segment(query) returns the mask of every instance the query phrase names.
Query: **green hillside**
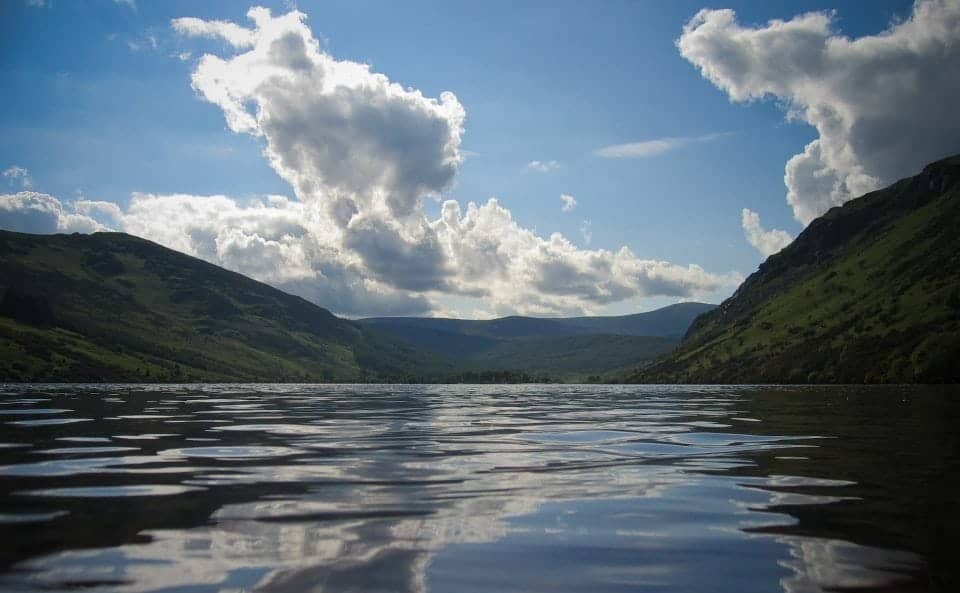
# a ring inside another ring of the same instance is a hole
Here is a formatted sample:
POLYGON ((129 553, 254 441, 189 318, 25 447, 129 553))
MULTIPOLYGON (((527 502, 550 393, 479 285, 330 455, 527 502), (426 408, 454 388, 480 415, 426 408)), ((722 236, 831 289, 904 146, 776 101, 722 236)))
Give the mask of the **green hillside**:
POLYGON ((89 235, 31 235, 0 231, 0 381, 353 381, 387 379, 419 371, 444 372, 441 362, 428 360, 417 349, 332 315, 329 311, 251 279, 138 238, 116 232, 89 235))
POLYGON ((957 382, 960 376, 960 155, 927 166, 922 173, 834 208, 810 224, 791 245, 766 260, 726 302, 695 320, 678 351, 653 365, 632 373, 630 381, 676 383, 867 383, 957 382))

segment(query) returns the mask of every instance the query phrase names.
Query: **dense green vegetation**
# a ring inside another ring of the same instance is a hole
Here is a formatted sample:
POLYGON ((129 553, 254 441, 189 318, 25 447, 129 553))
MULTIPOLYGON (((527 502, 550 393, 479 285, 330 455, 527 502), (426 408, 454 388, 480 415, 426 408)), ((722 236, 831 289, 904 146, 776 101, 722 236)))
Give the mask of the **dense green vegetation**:
POLYGON ((443 373, 447 370, 441 361, 430 359, 415 348, 348 321, 302 299, 202 261, 128 235, 109 233, 39 236, 0 231, 0 381, 363 381, 388 380, 415 372, 443 373))
POLYGON ((832 209, 811 224, 790 246, 767 259, 726 302, 695 320, 677 352, 628 376, 631 381, 677 383, 866 383, 958 382, 960 374, 960 155, 930 165, 920 174, 832 209))

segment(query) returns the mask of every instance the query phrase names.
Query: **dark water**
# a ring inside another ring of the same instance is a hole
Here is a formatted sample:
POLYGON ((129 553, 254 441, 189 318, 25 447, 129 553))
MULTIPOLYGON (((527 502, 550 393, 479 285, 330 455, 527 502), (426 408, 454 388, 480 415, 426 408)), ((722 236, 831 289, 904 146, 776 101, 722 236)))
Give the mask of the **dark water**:
POLYGON ((946 388, 850 388, 510 386, 0 386, 0 590, 204 591, 551 592, 676 591, 680 592, 959 591, 956 547, 960 513, 960 391, 946 388))

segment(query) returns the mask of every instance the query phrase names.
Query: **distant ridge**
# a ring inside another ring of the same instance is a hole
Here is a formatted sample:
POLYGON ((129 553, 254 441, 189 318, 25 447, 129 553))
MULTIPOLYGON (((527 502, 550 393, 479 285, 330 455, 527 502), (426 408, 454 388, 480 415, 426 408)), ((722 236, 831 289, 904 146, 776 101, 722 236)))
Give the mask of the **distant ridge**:
POLYGON ((726 302, 695 320, 677 352, 627 376, 630 381, 669 383, 937 383, 960 381, 960 155, 929 164, 922 173, 834 208, 810 224, 793 243, 766 260, 726 302))
POLYGON ((695 318, 702 313, 713 309, 715 305, 700 303, 679 303, 649 312, 619 316, 559 318, 540 318, 513 316, 489 320, 471 320, 444 318, 390 317, 360 319, 359 323, 450 361, 458 370, 488 369, 506 369, 540 374, 570 380, 608 380, 632 366, 644 363, 673 348, 695 318))
POLYGON ((686 302, 671 305, 649 312, 617 316, 595 316, 560 318, 541 318, 518 316, 511 316, 487 320, 471 320, 451 318, 402 317, 378 317, 359 319, 359 323, 389 329, 400 334, 408 328, 425 329, 474 336, 479 336, 497 339, 534 338, 595 334, 673 337, 680 337, 686 332, 691 322, 699 315, 713 309, 717 305, 695 302, 686 302))

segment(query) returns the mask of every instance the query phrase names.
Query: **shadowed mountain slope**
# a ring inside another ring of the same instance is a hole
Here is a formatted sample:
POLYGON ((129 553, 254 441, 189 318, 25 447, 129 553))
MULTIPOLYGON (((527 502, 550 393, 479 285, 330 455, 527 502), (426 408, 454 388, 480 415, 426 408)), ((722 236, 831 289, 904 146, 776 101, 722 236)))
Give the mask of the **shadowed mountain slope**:
POLYGON ((348 381, 375 380, 401 376, 413 369, 444 369, 413 347, 337 317, 325 309, 251 279, 153 243, 123 233, 32 235, 0 231, 0 381, 348 381))
POLYGON ((834 208, 810 224, 791 245, 769 258, 720 307, 697 318, 677 351, 661 360, 630 375, 631 381, 673 383, 804 383, 955 382, 960 380, 960 168, 960 155, 929 164, 922 173, 834 208))

